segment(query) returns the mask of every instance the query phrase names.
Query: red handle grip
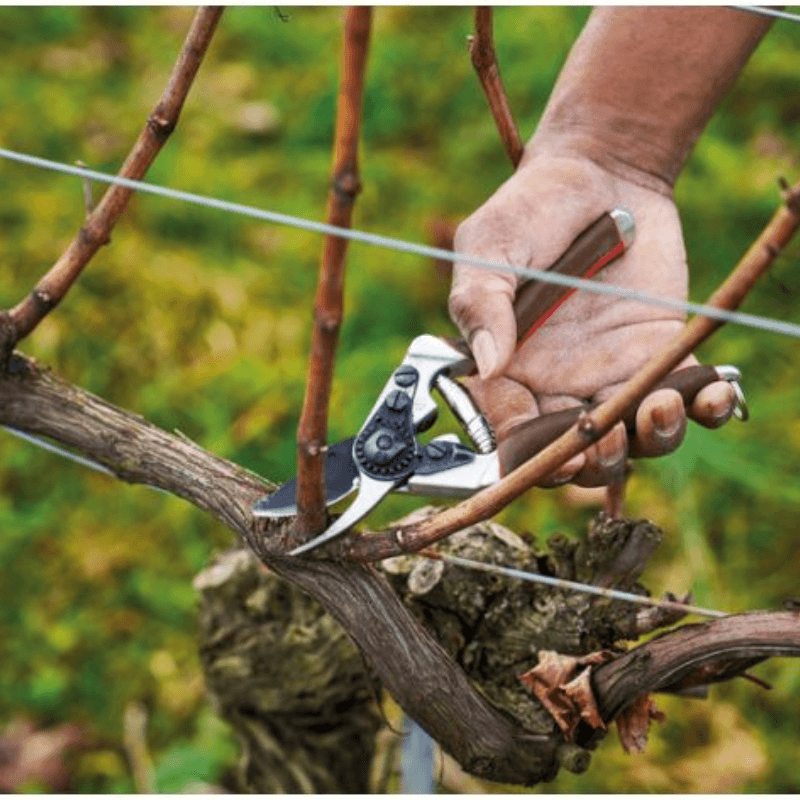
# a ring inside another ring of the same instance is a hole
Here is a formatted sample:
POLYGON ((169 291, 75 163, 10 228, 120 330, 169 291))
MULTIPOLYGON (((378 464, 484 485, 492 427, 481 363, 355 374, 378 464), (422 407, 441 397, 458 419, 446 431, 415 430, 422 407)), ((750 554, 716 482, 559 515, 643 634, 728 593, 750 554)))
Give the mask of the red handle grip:
MULTIPOLYGON (((580 278, 591 278, 623 253, 633 238, 633 217, 621 208, 609 213, 605 213, 579 235, 565 252, 547 271, 580 278)), ((517 293, 514 304, 518 335, 519 344, 532 335, 577 289, 531 279, 521 286, 517 293)))

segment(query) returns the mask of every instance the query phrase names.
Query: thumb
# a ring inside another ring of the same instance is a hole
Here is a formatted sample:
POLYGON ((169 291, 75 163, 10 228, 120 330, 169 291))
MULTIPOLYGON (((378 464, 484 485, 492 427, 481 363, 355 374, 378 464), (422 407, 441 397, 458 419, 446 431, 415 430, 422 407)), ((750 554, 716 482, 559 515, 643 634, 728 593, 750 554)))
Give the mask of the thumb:
POLYGON ((484 379, 500 375, 511 359, 515 350, 517 330, 513 307, 515 288, 515 278, 457 265, 454 270, 453 283, 449 300, 450 315, 467 341, 473 353, 480 377, 484 379))

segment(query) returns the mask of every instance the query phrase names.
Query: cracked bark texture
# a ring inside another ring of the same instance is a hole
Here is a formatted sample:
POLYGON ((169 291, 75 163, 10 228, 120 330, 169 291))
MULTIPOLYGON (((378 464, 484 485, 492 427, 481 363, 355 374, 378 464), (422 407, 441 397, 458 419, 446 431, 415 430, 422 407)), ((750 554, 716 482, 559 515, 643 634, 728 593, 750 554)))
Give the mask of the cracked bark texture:
POLYGON ((373 701, 379 686, 367 675, 362 658, 344 631, 312 597, 268 572, 250 550, 235 547, 219 555, 193 582, 199 593, 200 654, 212 706, 235 730, 243 750, 236 775, 240 791, 262 793, 367 793, 376 735, 382 723, 373 701))
MULTIPOLYGON (((368 765, 375 751, 374 737, 380 724, 373 703, 379 685, 342 630, 316 602, 263 569, 247 550, 234 549, 222 555, 195 580, 201 592, 201 654, 214 705, 233 726, 244 746, 239 772, 241 789, 252 791, 370 792, 368 765)), ((538 745, 551 744, 552 767, 538 779, 551 780, 561 767, 579 773, 589 768, 591 752, 605 732, 579 725, 579 743, 565 743, 554 720, 518 678, 537 663, 540 650, 576 655, 611 649, 619 658, 626 654, 620 643, 677 621, 675 611, 653 615, 654 610, 466 569, 412 554, 385 560, 379 567, 400 599, 490 704, 515 720, 538 745)), ((504 527, 487 521, 449 537, 441 550, 456 555, 648 595, 638 579, 663 537, 661 531, 647 521, 615 520, 600 514, 582 540, 554 534, 543 547, 531 544, 504 527)), ((661 681, 664 692, 685 689, 681 681, 661 681)), ((618 712, 613 699, 603 706, 608 720, 618 712)), ((435 513, 435 509, 422 509, 415 517, 435 513)), ((708 670, 698 673, 704 683, 710 676, 708 670)), ((604 679, 615 684, 620 675, 604 679)))

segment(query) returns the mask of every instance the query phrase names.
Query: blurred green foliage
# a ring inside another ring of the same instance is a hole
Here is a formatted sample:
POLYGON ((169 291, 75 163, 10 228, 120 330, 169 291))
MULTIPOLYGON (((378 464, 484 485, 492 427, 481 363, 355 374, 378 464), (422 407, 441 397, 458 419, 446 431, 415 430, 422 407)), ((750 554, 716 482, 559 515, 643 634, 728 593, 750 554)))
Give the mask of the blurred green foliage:
MULTIPOLYGON (((0 725, 21 713, 44 725, 77 720, 107 745, 78 759, 73 786, 82 791, 133 791, 122 748, 122 712, 131 701, 145 701, 152 711, 148 735, 160 791, 177 791, 193 781, 219 781, 236 757, 230 735, 206 708, 196 648, 192 577, 231 536, 196 509, 145 488, 125 486, 4 435, 0 437, 0 558, 4 564, 0 610, 0 725)), ((43 322, 22 348, 71 380, 276 481, 294 471, 294 432, 302 399, 313 295, 322 243, 316 235, 141 195, 64 303, 43 322)), ((800 432, 797 348, 789 339, 729 326, 702 348, 707 362, 736 363, 744 370, 753 421, 715 432, 693 429, 676 455, 638 465, 627 511, 657 520, 670 534, 648 578, 654 591, 694 589, 697 602, 733 610, 775 606, 799 586, 794 521, 799 509, 800 432)), ((172 138, 147 177, 156 183, 318 219, 325 217, 342 10, 310 7, 269 8, 228 8, 172 138), (255 129, 241 121, 254 103, 268 121, 255 129)), ((377 10, 368 76, 361 161, 363 186, 353 225, 389 235, 425 241, 434 220, 456 220, 471 212, 510 174, 464 47, 472 12, 459 7, 396 7, 377 10)), ((0 12, 0 143, 7 148, 116 171, 163 87, 192 15, 185 7, 1 7, 0 12)), ((743 253, 778 203, 776 176, 797 180, 800 125, 800 29, 779 21, 755 55, 702 138, 677 188, 693 274, 692 299, 703 300, 743 253)), ((758 671, 776 686, 768 694, 745 682, 714 689, 710 703, 667 700, 668 722, 654 731, 645 756, 625 756, 610 736, 583 777, 564 775, 540 791, 796 791, 800 667, 775 662, 758 671)), ((353 433, 409 340, 418 331, 447 332, 447 281, 425 260, 353 244, 348 261, 346 304, 329 427, 332 440, 353 433)), ((7 162, 0 165, 0 248, 4 265, 0 307, 12 305, 27 292, 80 226, 84 212, 79 181, 7 162)), ((524 137, 530 134, 587 8, 499 8, 495 16, 496 46, 510 100, 524 137)), ((558 529, 581 535, 592 512, 560 492, 532 492, 501 515, 507 524, 543 538, 558 529)), ((796 321, 798 245, 793 245, 745 304, 748 311, 796 321)), ((415 506, 416 500, 392 500, 370 519, 376 526, 415 506)))

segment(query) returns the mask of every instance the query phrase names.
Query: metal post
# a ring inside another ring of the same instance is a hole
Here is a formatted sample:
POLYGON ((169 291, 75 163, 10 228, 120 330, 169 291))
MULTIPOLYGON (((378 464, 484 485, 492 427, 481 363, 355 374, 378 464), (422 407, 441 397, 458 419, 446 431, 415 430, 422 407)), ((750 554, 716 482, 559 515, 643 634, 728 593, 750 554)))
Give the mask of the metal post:
POLYGON ((433 778, 434 764, 434 743, 430 736, 412 719, 405 717, 404 722, 405 741, 403 747, 401 773, 401 793, 421 795, 434 793, 434 782, 433 778))

